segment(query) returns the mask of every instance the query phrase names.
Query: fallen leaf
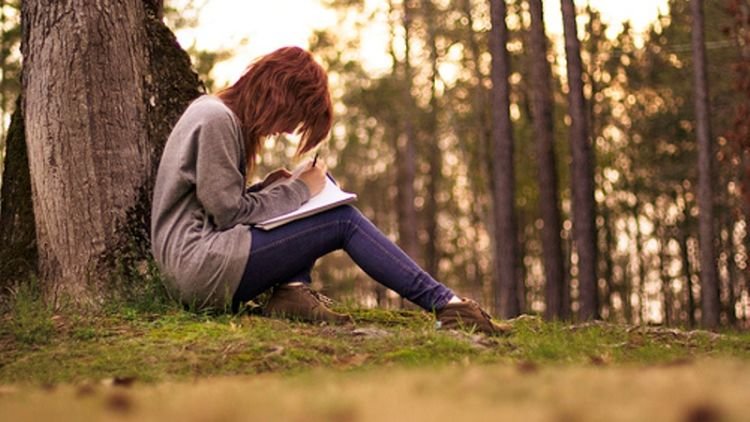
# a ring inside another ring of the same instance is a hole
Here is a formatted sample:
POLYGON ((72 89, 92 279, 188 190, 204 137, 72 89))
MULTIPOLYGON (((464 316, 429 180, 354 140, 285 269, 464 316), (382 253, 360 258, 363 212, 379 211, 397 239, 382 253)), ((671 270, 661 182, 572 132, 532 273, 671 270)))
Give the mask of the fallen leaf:
POLYGON ((519 372, 524 373, 533 373, 537 372, 539 368, 538 364, 532 361, 522 361, 517 364, 517 368, 519 372))
POLYGON ((115 412, 126 413, 132 410, 133 406, 133 401, 129 396, 122 392, 116 392, 111 394, 106 398, 105 403, 107 408, 115 412))

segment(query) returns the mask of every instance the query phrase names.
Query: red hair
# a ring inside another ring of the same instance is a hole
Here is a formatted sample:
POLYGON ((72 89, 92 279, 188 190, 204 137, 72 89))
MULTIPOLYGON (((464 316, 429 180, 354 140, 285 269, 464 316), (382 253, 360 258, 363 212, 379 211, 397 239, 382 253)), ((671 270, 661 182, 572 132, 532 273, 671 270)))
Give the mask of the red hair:
POLYGON ((239 118, 247 154, 248 175, 254 166, 256 157, 260 150, 262 138, 273 134, 298 130, 301 135, 301 140, 296 153, 302 154, 312 149, 327 137, 332 125, 332 107, 326 72, 313 58, 310 53, 298 47, 284 47, 259 58, 249 66, 239 80, 231 86, 221 91, 217 95, 239 118))

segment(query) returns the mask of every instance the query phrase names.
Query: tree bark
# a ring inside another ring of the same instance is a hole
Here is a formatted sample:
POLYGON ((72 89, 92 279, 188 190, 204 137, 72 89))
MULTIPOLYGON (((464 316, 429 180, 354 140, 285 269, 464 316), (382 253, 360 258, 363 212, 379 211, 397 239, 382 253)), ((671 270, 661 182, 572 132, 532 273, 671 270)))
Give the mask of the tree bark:
POLYGON ((544 26, 542 4, 542 0, 529 0, 531 20, 529 52, 532 64, 530 68, 534 137, 536 138, 537 148, 540 211, 543 223, 541 231, 545 277, 545 318, 550 319, 563 318, 562 308, 563 292, 565 285, 565 272, 563 262, 561 240, 561 223, 559 207, 557 168, 554 147, 553 100, 551 89, 551 75, 550 66, 547 60, 547 43, 544 26))
MULTIPOLYGON (((477 79, 470 92, 474 123, 471 127, 475 135, 473 148, 465 143, 460 144, 464 150, 469 162, 468 167, 472 169, 468 177, 470 182, 473 205, 471 209, 471 224, 476 227, 489 226, 490 218, 485 199, 485 191, 488 179, 491 179, 491 158, 488 152, 492 137, 492 125, 488 94, 488 90, 484 88, 485 77, 479 65, 482 49, 478 41, 478 35, 474 30, 474 21, 472 11, 472 4, 470 0, 462 0, 460 6, 462 17, 466 22, 465 26, 467 35, 466 42, 469 48, 465 57, 471 58, 466 60, 472 74, 477 79)), ((477 282, 473 284, 480 293, 484 294, 485 271, 481 263, 479 248, 475 244, 474 248, 473 265, 476 270, 475 278, 477 282)), ((493 312, 497 314, 499 305, 493 295, 492 308, 493 312)), ((494 268, 489 268, 489 274, 495 273, 494 268)), ((489 280, 494 283, 494 279, 489 280)))
POLYGON ((517 233, 515 213, 515 188, 513 154, 514 141, 510 116, 510 86, 508 78, 510 73, 509 55, 507 50, 508 30, 505 21, 507 11, 505 0, 490 0, 492 28, 490 35, 490 51, 492 59, 491 77, 493 86, 492 91, 493 138, 492 163, 492 185, 495 261, 495 282, 499 289, 499 311, 502 318, 516 317, 520 312, 518 297, 516 265, 517 257, 517 233))
POLYGON ((403 3, 402 23, 404 28, 404 40, 405 56, 402 64, 403 70, 403 83, 404 88, 402 92, 403 122, 403 134, 399 138, 397 142, 398 189, 397 193, 399 242, 404 251, 417 262, 421 262, 420 250, 417 233, 418 222, 415 204, 415 192, 414 183, 416 175, 416 131, 414 119, 414 104, 411 92, 413 75, 410 60, 410 41, 412 21, 412 10, 408 0, 403 3))
POLYGON ((438 73, 437 64, 438 54, 436 41, 435 12, 432 0, 422 0, 423 12, 427 35, 427 47, 430 53, 430 107, 426 124, 429 173, 424 213, 426 224, 427 243, 425 249, 425 268, 427 272, 438 278, 439 244, 437 216, 438 212, 437 198, 440 187, 440 182, 442 175, 442 155, 438 144, 439 140, 438 127, 438 108, 437 85, 438 73))
POLYGON ((55 1, 29 0, 22 4, 24 72, 24 112, 39 256, 39 272, 47 294, 55 298, 65 295, 80 303, 95 303, 110 280, 117 262, 133 258, 132 251, 144 259, 148 253, 148 231, 151 191, 161 149, 171 126, 189 100, 197 96, 199 81, 189 67, 189 60, 167 28, 154 17, 160 11, 153 1, 133 0, 122 2, 103 0, 95 5, 79 0, 55 1), (172 74, 182 74, 182 80, 168 80, 172 74))
POLYGON ((667 247, 669 240, 665 226, 661 223, 656 223, 658 224, 656 232, 658 241, 659 253, 659 270, 662 292, 663 316, 664 316, 663 325, 670 326, 672 325, 672 305, 673 301, 672 294, 672 280, 668 269, 667 258, 667 247))
POLYGON ((582 66, 579 41, 577 35, 575 6, 573 0, 561 0, 567 65, 569 114, 571 118, 570 137, 572 155, 571 170, 571 180, 573 227, 573 237, 578 257, 578 275, 580 298, 579 318, 583 320, 597 318, 598 302, 596 269, 597 255, 595 231, 595 213, 593 187, 593 173, 592 154, 583 89, 582 66))
POLYGON ((718 291, 718 279, 715 255, 713 217, 714 219, 713 194, 713 158, 710 117, 709 91, 706 68, 703 9, 703 0, 691 0, 692 28, 693 69, 695 92, 696 131, 698 146, 698 190, 699 228, 701 287, 701 320, 704 327, 712 330, 718 326, 720 306, 718 291))
POLYGON ((37 254, 34 219, 27 151, 24 134, 24 124, 22 110, 19 97, 13 114, 7 136, 5 161, 0 198, 0 295, 4 287, 9 287, 11 283, 26 279, 29 275, 35 273, 37 266, 37 254))
POLYGON ((693 289, 692 274, 690 266, 690 255, 688 247, 688 211, 686 208, 684 215, 685 220, 679 232, 679 238, 682 266, 682 272, 685 279, 685 284, 684 288, 686 292, 687 322, 688 327, 693 328, 695 325, 695 302, 693 294, 693 289))

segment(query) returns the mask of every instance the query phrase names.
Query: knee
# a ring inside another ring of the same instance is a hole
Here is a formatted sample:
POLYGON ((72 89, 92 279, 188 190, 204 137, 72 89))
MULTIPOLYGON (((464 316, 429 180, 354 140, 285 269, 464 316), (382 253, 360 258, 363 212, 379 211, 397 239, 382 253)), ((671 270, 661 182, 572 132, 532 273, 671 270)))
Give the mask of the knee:
POLYGON ((355 222, 363 217, 360 211, 355 207, 349 204, 345 204, 334 208, 331 212, 335 215, 337 220, 343 222, 355 222))

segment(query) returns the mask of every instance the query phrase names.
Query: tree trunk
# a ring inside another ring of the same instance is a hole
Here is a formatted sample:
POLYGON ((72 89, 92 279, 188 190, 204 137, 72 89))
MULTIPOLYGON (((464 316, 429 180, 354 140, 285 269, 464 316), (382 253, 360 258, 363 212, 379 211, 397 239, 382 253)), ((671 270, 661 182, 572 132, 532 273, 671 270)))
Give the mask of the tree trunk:
POLYGON ((638 313, 641 324, 646 324, 647 322, 649 312, 647 302, 648 302, 646 284, 646 259, 643 246, 644 242, 639 219, 640 205, 640 201, 636 200, 636 205, 630 209, 635 223, 635 243, 636 259, 638 263, 638 277, 639 283, 638 287, 639 307, 639 313, 638 313))
MULTIPOLYGON (((736 104, 734 112, 734 125, 727 135, 728 140, 733 145, 733 149, 738 156, 740 176, 741 196, 743 214, 746 222, 750 222, 750 108, 747 101, 736 104)), ((750 92, 747 88, 750 84, 750 3, 746 0, 730 0, 727 5, 728 16, 734 16, 734 22, 731 28, 739 49, 737 60, 734 64, 734 87, 740 92, 744 92, 746 97, 750 97, 750 92)))
POLYGON ((550 319, 563 318, 562 308, 563 292, 565 285, 565 275, 560 234, 561 228, 558 191, 557 168, 554 146, 553 107, 550 66, 547 60, 547 43, 544 26, 542 4, 541 0, 529 0, 531 20, 529 52, 532 64, 530 68, 534 136, 537 141, 537 150, 540 211, 543 223, 541 232, 546 285, 545 290, 545 318, 550 319))
POLYGON ((705 328, 712 329, 718 327, 720 306, 718 291, 718 280, 714 247, 713 206, 713 179, 712 170, 713 164, 708 79, 707 81, 702 0, 691 0, 691 10, 693 19, 692 28, 692 41, 694 72, 696 127, 696 131, 698 146, 698 172, 699 176, 698 185, 699 229, 701 284, 701 306, 702 324, 705 328))
POLYGON ((509 77, 510 69, 509 56, 507 51, 508 31, 505 21, 506 13, 506 5, 504 0, 490 0, 492 27, 490 35, 490 51, 492 59, 491 79, 493 84, 492 93, 493 135, 492 186, 495 258, 495 270, 496 284, 499 288, 499 312, 504 319, 519 315, 518 286, 516 270, 517 252, 517 233, 514 207, 515 191, 513 155, 514 141, 509 111, 510 107, 509 95, 510 91, 509 77))
POLYGON ((671 277, 668 269, 667 260, 667 247, 669 239, 667 235, 667 231, 662 223, 657 223, 658 225, 656 233, 658 238, 659 246, 659 271, 662 290, 663 318, 663 325, 670 326, 672 325, 672 304, 673 300, 672 295, 672 286, 671 277))
MULTIPOLYGON (((466 152, 471 171, 468 175, 470 183, 473 202, 471 209, 471 220, 474 227, 489 226, 490 218, 485 199, 485 191, 487 184, 487 180, 491 180, 491 159, 488 150, 492 136, 490 110, 487 90, 484 87, 485 76, 482 72, 479 63, 483 51, 477 39, 478 37, 474 29, 474 20, 472 12, 472 4, 470 0, 462 0, 460 4, 462 19, 466 20, 468 51, 465 57, 469 57, 467 68, 470 64, 470 70, 476 81, 471 92, 471 100, 474 124, 472 128, 476 136, 474 140, 474 149, 464 143, 459 143, 466 152)), ((485 289, 485 271, 480 262, 480 249, 474 244, 473 264, 476 269, 476 283, 472 283, 482 293, 487 290, 494 291, 493 285, 489 289, 485 289)), ((491 294, 492 300, 493 313, 497 313, 499 307, 495 295, 491 294)), ((494 268, 489 268, 489 274, 495 273, 494 268)), ((489 279, 490 283, 494 283, 494 279, 489 279)))
POLYGON ((7 138, 4 171, 2 175, 2 190, 0 196, 0 293, 13 282, 26 279, 37 270, 37 254, 34 219, 27 151, 24 134, 24 124, 22 110, 19 97, 11 121, 7 138))
MULTIPOLYGON (((688 327, 693 328, 695 325, 695 303, 693 293, 692 273, 690 267, 690 259, 688 245, 687 225, 685 221, 679 236, 683 275, 685 278, 685 284, 684 289, 686 290, 687 322, 688 327)), ((687 210, 685 216, 687 219, 687 210)))
POLYGON ((135 258, 134 252, 142 259, 147 256, 150 198, 158 158, 169 130, 189 100, 198 95, 199 80, 189 67, 189 60, 167 28, 155 18, 159 2, 138 0, 119 2, 104 0, 96 5, 80 0, 53 2, 30 0, 22 4, 24 72, 24 112, 39 256, 39 272, 47 294, 54 298, 65 295, 80 303, 96 301, 109 281, 116 263, 135 258))
POLYGON ((606 302, 608 309, 607 319, 611 320, 615 320, 614 294, 617 288, 614 282, 614 264, 613 255, 616 251, 616 247, 613 225, 611 221, 612 215, 612 211, 608 209, 605 204, 602 215, 603 221, 602 229, 604 232, 604 251, 603 258, 605 263, 604 278, 606 282, 607 289, 606 302))
POLYGON ((592 159, 591 142, 589 137, 582 78, 582 65, 580 53, 580 43, 577 37, 575 5, 572 0, 562 0, 561 4, 564 28, 565 46, 567 64, 569 113, 571 118, 570 136, 572 156, 571 169, 571 182, 573 221, 573 237, 578 257, 578 275, 580 298, 579 319, 584 320, 598 317, 596 263, 596 249, 592 159))
POLYGON ((431 0, 423 0, 424 18, 427 34, 427 47, 430 53, 430 109, 427 118, 427 131, 426 146, 428 151, 429 173, 425 206, 425 212, 427 243, 425 249, 425 271, 438 278, 439 244, 437 214, 438 205, 437 200, 442 174, 442 155, 439 147, 437 81, 439 76, 437 66, 438 53, 436 43, 434 6, 431 0))
POLYGON ((421 262, 417 232, 418 223, 415 205, 415 193, 414 184, 416 173, 416 131, 414 119, 414 103, 411 95, 412 79, 412 72, 410 60, 410 40, 412 21, 412 11, 408 0, 403 5, 404 48, 405 54, 403 64, 403 87, 402 96, 403 118, 403 134, 397 140, 397 163, 398 177, 397 184, 398 220, 399 242, 404 251, 417 262, 421 262))

